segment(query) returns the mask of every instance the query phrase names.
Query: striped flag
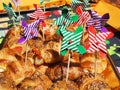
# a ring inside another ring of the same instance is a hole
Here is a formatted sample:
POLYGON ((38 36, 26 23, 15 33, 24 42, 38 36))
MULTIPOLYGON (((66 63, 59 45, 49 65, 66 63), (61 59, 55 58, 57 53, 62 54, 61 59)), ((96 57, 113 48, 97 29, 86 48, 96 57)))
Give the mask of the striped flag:
POLYGON ((77 7, 81 5, 82 7, 83 2, 76 0, 72 0, 71 6, 73 10, 76 10, 77 7))
MULTIPOLYGON (((28 25, 27 26, 26 21, 22 21, 22 25, 24 30, 24 34, 25 40, 21 42, 23 43, 30 39, 35 38, 33 37, 38 37, 38 33, 37 26, 41 21, 42 20, 36 20, 36 21, 28 25)), ((21 40, 20 38, 19 42, 21 40)))
POLYGON ((4 38, 5 37, 0 37, 0 44, 3 42, 4 38))
POLYGON ((7 35, 8 30, 0 30, 0 37, 5 37, 6 33, 7 35))
POLYGON ((4 39, 4 38, 6 35, 8 31, 9 30, 0 30, 0 45, 4 39))
POLYGON ((92 10, 91 13, 91 17, 92 17, 87 24, 88 27, 92 25, 98 30, 101 31, 102 26, 101 23, 101 16, 99 14, 92 10))
MULTIPOLYGON (((94 27, 93 26, 89 26, 88 28, 89 40, 89 46, 86 48, 88 53, 93 53, 97 51, 101 52, 106 54, 107 52, 107 50, 105 40, 113 33, 111 32, 97 33, 94 27)), ((111 37, 110 36, 110 38, 111 38, 111 37)), ((101 56, 102 56, 102 55, 101 54, 101 56)))
POLYGON ((109 13, 107 13, 102 16, 101 16, 96 12, 92 10, 91 12, 91 16, 92 18, 88 21, 87 26, 88 27, 92 25, 98 30, 102 32, 103 32, 102 30, 102 26, 103 28, 106 22, 107 22, 110 17, 109 18, 109 13))
POLYGON ((83 0, 83 9, 86 10, 91 10, 91 7, 89 1, 91 0, 83 0))
POLYGON ((61 49, 61 53, 63 56, 62 52, 66 51, 68 49, 73 51, 78 52, 81 54, 83 54, 87 51, 85 49, 81 44, 80 46, 80 42, 82 35, 83 30, 82 26, 79 26, 75 32, 73 33, 66 30, 64 26, 63 25, 60 29, 61 32, 63 36, 63 40, 61 49))
POLYGON ((72 4, 71 5, 74 11, 77 7, 82 6, 82 9, 85 10, 91 10, 91 7, 89 1, 91 0, 81 0, 83 1, 76 0, 72 0, 72 4))
POLYGON ((12 8, 10 2, 9 5, 7 5, 4 3, 3 2, 3 7, 7 12, 10 20, 11 20, 14 18, 17 22, 18 18, 17 20, 17 15, 16 14, 12 8))
POLYGON ((21 4, 21 1, 19 0, 12 0, 13 4, 14 2, 15 7, 18 7, 19 4, 21 4))
POLYGON ((70 20, 70 15, 68 9, 64 9, 62 10, 62 14, 58 19, 57 17, 54 23, 56 25, 62 26, 62 25, 66 27, 67 26, 69 26, 72 22, 72 20, 70 20))
POLYGON ((40 0, 40 5, 41 5, 46 1, 51 1, 49 0, 40 0))
POLYGON ((74 14, 76 15, 70 15, 68 12, 64 17, 63 15, 60 17, 55 19, 55 20, 54 24, 60 26, 61 27, 62 26, 66 27, 75 22, 78 21, 78 15, 74 14))
POLYGON ((73 23, 73 21, 64 17, 65 16, 60 16, 62 17, 57 18, 54 23, 55 25, 62 26, 62 25, 66 27, 73 23))
POLYGON ((80 5, 79 7, 77 7, 76 11, 79 16, 79 17, 78 21, 74 23, 74 24, 78 26, 84 24, 86 24, 91 18, 91 16, 88 11, 82 11, 82 9, 80 5))
POLYGON ((51 15, 49 13, 43 12, 41 8, 38 7, 38 5, 36 5, 36 9, 38 9, 36 11, 30 14, 28 14, 28 16, 37 20, 38 19, 44 20, 45 19, 49 17, 51 15))

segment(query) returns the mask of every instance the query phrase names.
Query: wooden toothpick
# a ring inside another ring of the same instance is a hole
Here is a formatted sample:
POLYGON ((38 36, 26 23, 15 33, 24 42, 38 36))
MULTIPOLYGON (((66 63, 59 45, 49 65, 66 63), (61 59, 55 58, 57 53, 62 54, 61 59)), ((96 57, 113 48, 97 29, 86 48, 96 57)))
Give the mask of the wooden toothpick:
POLYGON ((45 41, 45 30, 44 27, 42 33, 43 31, 43 41, 45 41))
POLYGON ((84 38, 85 28, 85 24, 83 24, 83 30, 82 41, 83 46, 84 44, 84 38))
POLYGON ((13 17, 12 21, 13 19, 13 24, 15 28, 15 38, 16 36, 16 32, 17 28, 15 23, 15 19, 13 17))
POLYGON ((96 79, 97 71, 97 64, 98 54, 96 50, 95 55, 95 62, 94 66, 95 70, 94 68, 95 72, 94 70, 95 76, 96 79))
POLYGON ((61 46, 62 42, 60 38, 59 44, 60 42, 59 51, 59 55, 61 51, 61 46))
POLYGON ((28 51, 28 42, 26 42, 26 52, 25 61, 25 65, 27 68, 27 63, 28 51))
POLYGON ((70 62, 71 54, 69 52, 68 61, 67 69, 66 78, 66 83, 68 81, 69 71, 70 66, 70 62))
POLYGON ((46 6, 44 3, 44 11, 45 13, 46 6))
POLYGON ((20 25, 21 23, 21 18, 20 11, 20 7, 18 3, 18 12, 20 20, 20 25))

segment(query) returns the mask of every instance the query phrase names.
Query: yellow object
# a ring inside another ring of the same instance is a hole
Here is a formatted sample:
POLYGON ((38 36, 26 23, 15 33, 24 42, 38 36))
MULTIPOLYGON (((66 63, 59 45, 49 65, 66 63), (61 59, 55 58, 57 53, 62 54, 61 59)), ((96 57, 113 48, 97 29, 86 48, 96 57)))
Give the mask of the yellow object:
MULTIPOLYGON (((33 4, 37 4, 40 5, 40 0, 20 0, 21 2, 20 6, 21 10, 27 10, 34 9, 33 4)), ((43 6, 50 7, 54 7, 61 6, 66 4, 70 4, 72 0, 50 0, 49 2, 45 1, 42 6, 41 4, 42 8, 43 6)), ((0 11, 3 11, 4 10, 3 7, 2 3, 4 3, 8 4, 9 2, 12 3, 14 9, 15 9, 14 5, 12 1, 13 0, 0 0, 0 11)), ((16 8, 16 10, 17 10, 17 9, 16 8)))
POLYGON ((110 14, 110 18, 108 22, 107 23, 116 29, 120 31, 120 9, 110 4, 105 2, 103 0, 99 2, 94 9, 101 15, 106 14, 104 13, 109 13, 110 14))
MULTIPOLYGON (((33 4, 39 4, 41 2, 38 0, 19 0, 21 1, 20 8, 21 6, 22 10, 27 9, 29 10, 31 7, 33 10, 33 4)), ((12 3, 13 8, 14 6, 14 5, 12 1, 13 0, 0 0, 0 10, 4 10, 2 3, 8 4, 9 2, 12 3)))

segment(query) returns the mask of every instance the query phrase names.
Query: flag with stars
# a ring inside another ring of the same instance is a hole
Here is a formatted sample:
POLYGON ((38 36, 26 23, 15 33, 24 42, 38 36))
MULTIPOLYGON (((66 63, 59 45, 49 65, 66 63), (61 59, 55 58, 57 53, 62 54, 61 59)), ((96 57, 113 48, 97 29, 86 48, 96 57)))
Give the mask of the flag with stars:
POLYGON ((63 36, 62 45, 61 50, 61 54, 64 56, 67 52, 67 50, 71 50, 77 52, 81 53, 79 54, 83 54, 87 51, 86 50, 81 44, 80 46, 80 42, 82 35, 83 30, 82 26, 79 26, 74 33, 72 32, 67 31, 63 25, 60 29, 61 32, 63 36))

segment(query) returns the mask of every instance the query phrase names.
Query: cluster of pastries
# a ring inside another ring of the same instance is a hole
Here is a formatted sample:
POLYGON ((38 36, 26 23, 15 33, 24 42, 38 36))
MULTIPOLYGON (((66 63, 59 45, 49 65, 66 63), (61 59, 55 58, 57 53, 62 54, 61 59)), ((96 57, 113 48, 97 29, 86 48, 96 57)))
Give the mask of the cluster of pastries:
MULTIPOLYGON (((96 60, 97 65, 96 72, 95 71, 95 54, 89 54, 87 53, 83 55, 81 55, 78 53, 71 51, 69 76, 68 77, 68 81, 66 82, 67 65, 68 59, 68 52, 64 57, 60 55, 61 42, 62 38, 62 37, 55 32, 58 28, 57 26, 53 25, 54 21, 54 20, 50 19, 46 19, 45 21, 47 29, 44 32, 43 29, 39 24, 38 28, 39 32, 38 38, 34 38, 29 40, 23 44, 18 44, 18 41, 22 34, 23 36, 23 29, 21 26, 13 27, 10 29, 9 34, 5 41, 3 48, 0 51, 0 90, 119 90, 119 88, 117 89, 113 89, 117 86, 119 86, 117 79, 109 79, 112 78, 108 75, 110 75, 114 76, 114 73, 109 68, 109 72, 105 70, 108 68, 108 59, 106 58, 102 58, 99 56, 97 56, 97 62, 96 60), (109 82, 112 80, 117 80, 114 82, 109 82), (112 84, 115 83, 116 81, 116 84, 112 84)), ((75 28, 71 25, 71 26, 67 27, 67 30, 74 32, 75 28)), ((84 39, 83 41, 87 43, 88 39, 88 37, 87 33, 84 33, 84 39)), ((27 22, 30 23, 31 21, 27 22)))

